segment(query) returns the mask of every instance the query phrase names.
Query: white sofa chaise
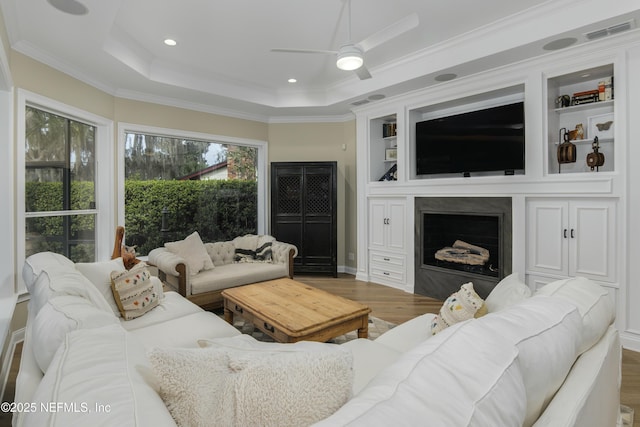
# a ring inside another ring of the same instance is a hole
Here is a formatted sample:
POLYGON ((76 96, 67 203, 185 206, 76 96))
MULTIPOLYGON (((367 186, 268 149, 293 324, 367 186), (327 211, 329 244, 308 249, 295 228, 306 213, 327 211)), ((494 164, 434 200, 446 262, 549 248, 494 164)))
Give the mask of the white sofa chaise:
MULTIPOLYGON (((501 282, 487 299, 489 315, 460 322, 432 336, 430 327, 435 315, 426 314, 399 325, 374 340, 356 339, 342 345, 316 344, 350 351, 353 362, 352 396, 338 411, 318 422, 318 426, 348 426, 427 425, 452 427, 463 426, 554 426, 598 427, 615 426, 619 417, 620 355, 619 335, 613 324, 614 308, 604 288, 581 278, 553 282, 531 297, 515 291, 513 278, 501 282)), ((152 347, 178 352, 195 348, 204 341, 218 347, 251 345, 251 352, 272 351, 274 346, 292 351, 294 344, 261 343, 239 332, 218 317, 203 310, 174 292, 166 292, 159 305, 137 319, 125 321, 115 315, 103 292, 98 291, 114 261, 77 266, 58 254, 44 253, 28 257, 23 272, 31 297, 21 364, 16 386, 16 402, 29 404, 13 417, 14 426, 176 426, 174 419, 159 394, 161 379, 154 374, 148 352, 152 347), (53 354, 43 362, 42 354, 53 354)), ((233 425, 233 420, 210 419, 210 425, 233 425)), ((194 384, 195 388, 206 390, 207 384, 194 384)), ((185 370, 202 368, 185 364, 185 370)), ((257 393, 268 397, 270 389, 257 393)))
POLYGON ((297 254, 297 248, 291 244, 277 241, 271 236, 246 235, 229 241, 213 242, 204 243, 204 248, 211 263, 212 268, 195 271, 189 260, 164 247, 152 250, 148 256, 149 263, 157 266, 160 279, 176 289, 180 294, 196 304, 206 309, 210 309, 222 307, 223 301, 221 293, 224 289, 284 277, 293 278, 293 259, 297 254), (241 244, 251 238, 267 240, 271 245, 271 256, 265 261, 246 262, 246 258, 241 262, 236 261, 241 244))

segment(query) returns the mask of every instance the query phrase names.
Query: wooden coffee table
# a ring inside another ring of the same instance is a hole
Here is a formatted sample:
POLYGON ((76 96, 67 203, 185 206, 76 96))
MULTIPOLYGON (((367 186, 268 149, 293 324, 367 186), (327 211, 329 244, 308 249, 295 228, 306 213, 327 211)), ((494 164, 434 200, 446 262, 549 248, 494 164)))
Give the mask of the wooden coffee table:
POLYGON ((284 278, 223 290, 225 320, 233 325, 233 316, 238 314, 278 342, 290 343, 304 340, 325 342, 332 338, 357 329, 359 338, 368 338, 368 315, 372 310, 367 306, 287 278, 284 278))

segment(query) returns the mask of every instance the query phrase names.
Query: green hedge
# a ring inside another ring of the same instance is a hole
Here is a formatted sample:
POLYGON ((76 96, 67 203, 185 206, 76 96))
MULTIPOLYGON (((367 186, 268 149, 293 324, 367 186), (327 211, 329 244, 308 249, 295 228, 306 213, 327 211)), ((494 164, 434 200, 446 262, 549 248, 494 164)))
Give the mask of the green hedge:
MULTIPOLYGON (((257 233, 257 182, 252 180, 158 181, 125 180, 125 215, 126 245, 136 245, 138 255, 146 255, 151 250, 162 245, 167 241, 182 239, 197 230, 204 242, 226 240, 249 233, 257 233), (167 207, 167 232, 161 233, 163 207, 167 207)), ((32 218, 27 219, 27 255, 46 250, 65 254, 76 262, 93 260, 95 233, 95 215, 73 215, 69 220, 70 236, 64 236, 64 220, 61 216, 32 218)), ((40 182, 26 183, 26 212, 41 212, 62 210, 62 183, 40 182)), ((74 182, 71 188, 71 209, 88 209, 94 200, 93 182, 74 182)))
POLYGON ((226 240, 248 233, 257 233, 257 182, 248 180, 158 181, 125 180, 125 215, 126 245, 137 245, 136 251, 140 255, 146 255, 151 250, 161 246, 168 241, 182 239, 197 230, 204 242, 226 240), (168 208, 167 221, 167 232, 161 233, 163 207, 168 208))

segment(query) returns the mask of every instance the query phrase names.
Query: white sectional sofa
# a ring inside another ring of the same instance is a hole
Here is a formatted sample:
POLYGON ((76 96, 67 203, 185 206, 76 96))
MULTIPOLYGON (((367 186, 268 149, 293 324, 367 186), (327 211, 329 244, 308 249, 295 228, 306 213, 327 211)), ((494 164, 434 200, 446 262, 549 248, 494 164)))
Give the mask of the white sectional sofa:
MULTIPOLYGON (((27 258, 23 272, 31 297, 21 364, 16 386, 16 401, 23 405, 13 418, 14 426, 174 426, 176 413, 206 421, 200 425, 236 425, 264 400, 289 397, 279 404, 270 403, 270 409, 293 408, 290 399, 302 398, 307 389, 321 389, 327 382, 326 369, 320 370, 305 383, 294 385, 304 391, 291 396, 274 387, 261 389, 262 382, 245 380, 243 393, 257 399, 242 400, 237 388, 215 387, 214 380, 226 381, 257 359, 264 369, 275 353, 304 354, 294 362, 300 365, 321 358, 324 351, 339 353, 341 364, 348 360, 349 369, 340 371, 338 380, 346 378, 349 391, 336 407, 338 393, 329 388, 326 402, 314 400, 313 408, 325 411, 320 419, 312 420, 319 426, 509 426, 598 427, 615 426, 619 419, 620 347, 617 329, 613 328, 614 310, 606 290, 587 280, 578 278, 551 283, 530 298, 527 289, 511 277, 501 282, 487 299, 488 315, 460 322, 432 336, 430 327, 435 315, 426 314, 399 325, 374 340, 356 339, 341 345, 316 343, 279 344, 261 343, 239 332, 214 314, 206 312, 174 292, 166 292, 158 306, 137 319, 125 321, 117 317, 102 290, 114 261, 74 266, 67 258, 44 252, 27 258), (183 403, 167 401, 166 392, 184 388, 190 395, 191 409, 180 407, 183 403), (160 376, 155 361, 165 353, 180 362, 160 376), (227 356, 225 368, 217 373, 208 356, 227 356), (182 384, 180 379, 189 377, 192 383, 182 384)), ((286 411, 277 418, 263 413, 258 425, 296 425, 299 418, 286 411)), ((290 369, 281 365, 273 375, 276 381, 287 381, 275 374, 294 374, 293 361, 290 369)))
POLYGON ((204 243, 205 257, 209 258, 208 262, 211 267, 201 269, 197 271, 190 259, 194 256, 183 256, 164 247, 153 249, 148 256, 149 262, 158 268, 160 278, 176 289, 180 294, 201 307, 208 309, 222 307, 223 300, 221 294, 223 290, 232 287, 285 277, 293 278, 293 259, 297 254, 297 248, 291 244, 277 241, 271 236, 248 235, 239 237, 229 241, 213 242, 204 243), (237 252, 240 247, 251 238, 268 240, 271 245, 270 255, 267 261, 245 262, 236 262, 237 252))

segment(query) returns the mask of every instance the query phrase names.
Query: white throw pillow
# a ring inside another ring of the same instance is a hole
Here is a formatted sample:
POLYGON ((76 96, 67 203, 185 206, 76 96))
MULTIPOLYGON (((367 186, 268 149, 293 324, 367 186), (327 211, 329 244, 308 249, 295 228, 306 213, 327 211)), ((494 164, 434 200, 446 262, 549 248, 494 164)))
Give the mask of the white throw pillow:
POLYGON ((427 340, 402 355, 397 361, 374 377, 368 385, 333 415, 313 427, 358 426, 445 426, 468 427, 521 426, 524 419, 527 398, 523 384, 517 349, 495 332, 482 326, 480 318, 458 323, 427 340))
POLYGON ((270 426, 307 426, 328 417, 350 398, 353 378, 351 352, 338 347, 332 352, 288 352, 270 353, 237 351, 217 348, 181 349, 155 348, 147 354, 160 384, 160 394, 178 425, 209 426, 213 420, 224 420, 230 425, 247 426, 251 425, 270 426))
POLYGON ((101 293, 110 306, 115 315, 120 316, 120 313, 111 288, 111 271, 117 271, 121 272, 126 270, 122 259, 121 257, 109 261, 85 263, 76 263, 75 265, 76 269, 89 279, 101 293))
POLYGON ((495 312, 516 304, 528 298, 532 295, 531 289, 525 284, 520 281, 517 273, 513 273, 501 280, 494 288, 487 297, 485 301, 488 312, 495 312))
POLYGON ((555 281, 548 284, 538 290, 536 294, 541 295, 545 295, 562 298, 570 302, 578 308, 583 322, 582 338, 579 351, 580 354, 588 349, 598 342, 615 319, 615 308, 613 302, 606 289, 586 278, 579 277, 555 281))
POLYGON ((202 270, 214 269, 214 265, 206 250, 206 249, 197 231, 196 231, 181 241, 169 242, 164 245, 168 250, 184 259, 189 268, 190 275, 194 275, 198 273, 202 270))
POLYGON ((472 281, 462 285, 460 289, 448 297, 443 304, 438 315, 434 317, 431 326, 431 334, 435 334, 456 323, 486 314, 486 308, 482 299, 474 290, 472 281))
POLYGON ((113 315, 97 308, 90 302, 83 297, 71 295, 60 295, 52 298, 44 305, 35 318, 31 331, 34 348, 38 350, 34 352, 36 361, 42 372, 46 372, 58 348, 68 332, 78 329, 89 329, 118 323, 117 318, 113 315))

